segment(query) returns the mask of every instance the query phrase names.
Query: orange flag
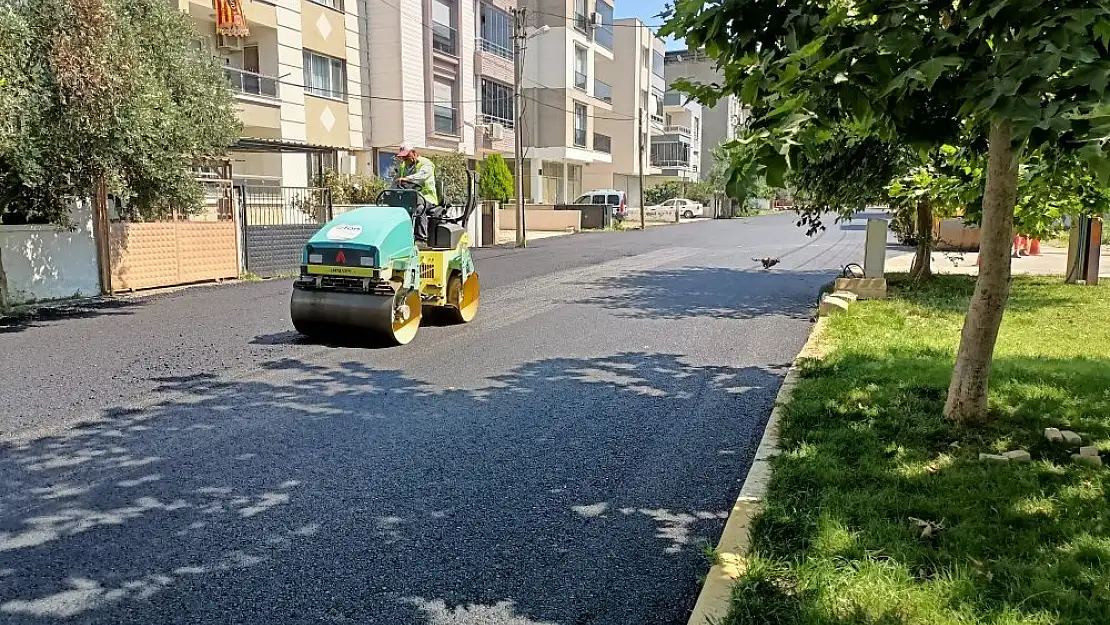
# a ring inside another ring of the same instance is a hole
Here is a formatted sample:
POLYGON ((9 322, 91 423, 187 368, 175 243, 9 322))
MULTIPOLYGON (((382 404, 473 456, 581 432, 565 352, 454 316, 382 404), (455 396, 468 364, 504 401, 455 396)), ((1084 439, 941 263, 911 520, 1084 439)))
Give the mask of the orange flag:
POLYGON ((246 23, 241 4, 241 0, 213 0, 216 13, 216 33, 225 36, 244 37, 249 36, 249 29, 246 23))

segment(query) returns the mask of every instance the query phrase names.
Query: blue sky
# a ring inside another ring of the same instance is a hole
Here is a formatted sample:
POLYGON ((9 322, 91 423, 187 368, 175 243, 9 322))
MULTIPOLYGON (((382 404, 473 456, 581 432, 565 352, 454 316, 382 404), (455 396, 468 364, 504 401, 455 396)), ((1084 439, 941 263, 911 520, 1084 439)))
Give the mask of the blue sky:
MULTIPOLYGON (((664 0, 615 0, 614 11, 615 18, 637 17, 650 26, 658 26, 662 20, 655 16, 663 10, 665 4, 664 0)), ((682 40, 675 40, 671 38, 666 38, 667 50, 683 49, 685 46, 682 40)))

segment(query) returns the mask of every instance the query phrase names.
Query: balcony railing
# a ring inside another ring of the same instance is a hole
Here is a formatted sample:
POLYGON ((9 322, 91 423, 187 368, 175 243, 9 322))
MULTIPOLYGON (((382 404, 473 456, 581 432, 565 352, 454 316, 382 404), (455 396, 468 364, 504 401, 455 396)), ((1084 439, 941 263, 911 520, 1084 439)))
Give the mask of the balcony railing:
POLYGON ((681 160, 683 159, 672 160, 652 157, 650 164, 654 167, 670 169, 689 169, 691 164, 689 160, 681 160))
POLYGON ((478 41, 479 48, 484 51, 509 59, 513 59, 513 53, 512 49, 485 39, 480 38, 478 41))
POLYGON ((688 136, 691 135, 691 129, 689 126, 679 125, 665 125, 663 129, 663 134, 679 134, 688 136))
POLYGON ((651 143, 650 162, 653 167, 676 168, 688 168, 691 163, 691 147, 688 143, 677 141, 661 141, 651 143))
POLYGON ((453 56, 457 56, 457 33, 455 28, 436 22, 432 22, 432 45, 433 49, 453 56))
POLYGON ((612 140, 610 136, 597 133, 594 133, 593 138, 593 149, 596 151, 608 154, 612 154, 612 140))
POLYGON ((612 86, 600 80, 595 79, 594 84, 594 96, 599 99, 611 103, 612 101, 612 86))
POLYGON ((224 67, 224 72, 233 91, 248 95, 274 99, 278 99, 278 78, 266 76, 260 74, 232 67, 224 67))
POLYGON ((574 73, 574 87, 583 90, 587 90, 588 80, 588 76, 584 73, 576 70, 574 73))

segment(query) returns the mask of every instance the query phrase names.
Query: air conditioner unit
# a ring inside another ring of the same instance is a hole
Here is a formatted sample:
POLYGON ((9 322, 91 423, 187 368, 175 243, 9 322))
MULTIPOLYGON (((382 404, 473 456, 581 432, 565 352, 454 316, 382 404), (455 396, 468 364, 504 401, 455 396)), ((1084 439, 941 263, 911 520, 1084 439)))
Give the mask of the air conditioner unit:
POLYGON ((590 23, 592 27, 597 28, 602 25, 602 18, 599 12, 592 12, 590 18, 590 23))
POLYGON ((504 137, 504 126, 499 123, 493 123, 489 126, 488 133, 492 140, 502 140, 504 137))
POLYGON ((241 51, 243 48, 243 38, 239 37, 231 37, 223 35, 217 35, 217 47, 222 50, 226 50, 241 51))

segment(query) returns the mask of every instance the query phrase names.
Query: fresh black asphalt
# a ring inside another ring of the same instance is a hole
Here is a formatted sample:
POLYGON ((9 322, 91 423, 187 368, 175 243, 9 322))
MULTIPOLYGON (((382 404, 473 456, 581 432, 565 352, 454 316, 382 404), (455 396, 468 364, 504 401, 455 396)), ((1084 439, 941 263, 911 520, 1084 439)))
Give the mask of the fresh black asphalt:
POLYGON ((196 288, 0 326, 0 623, 173 623, 517 625, 684 624, 708 566, 701 545, 715 542, 742 482, 786 368, 806 338, 818 291, 847 262, 862 262, 863 223, 855 221, 807 239, 789 214, 539 240, 526 250, 496 248, 476 251, 484 292, 478 320, 464 327, 424 327, 412 345, 387 351, 330 346, 301 341, 288 322, 289 280, 196 288), (767 256, 782 258, 769 272, 752 259, 767 256))

